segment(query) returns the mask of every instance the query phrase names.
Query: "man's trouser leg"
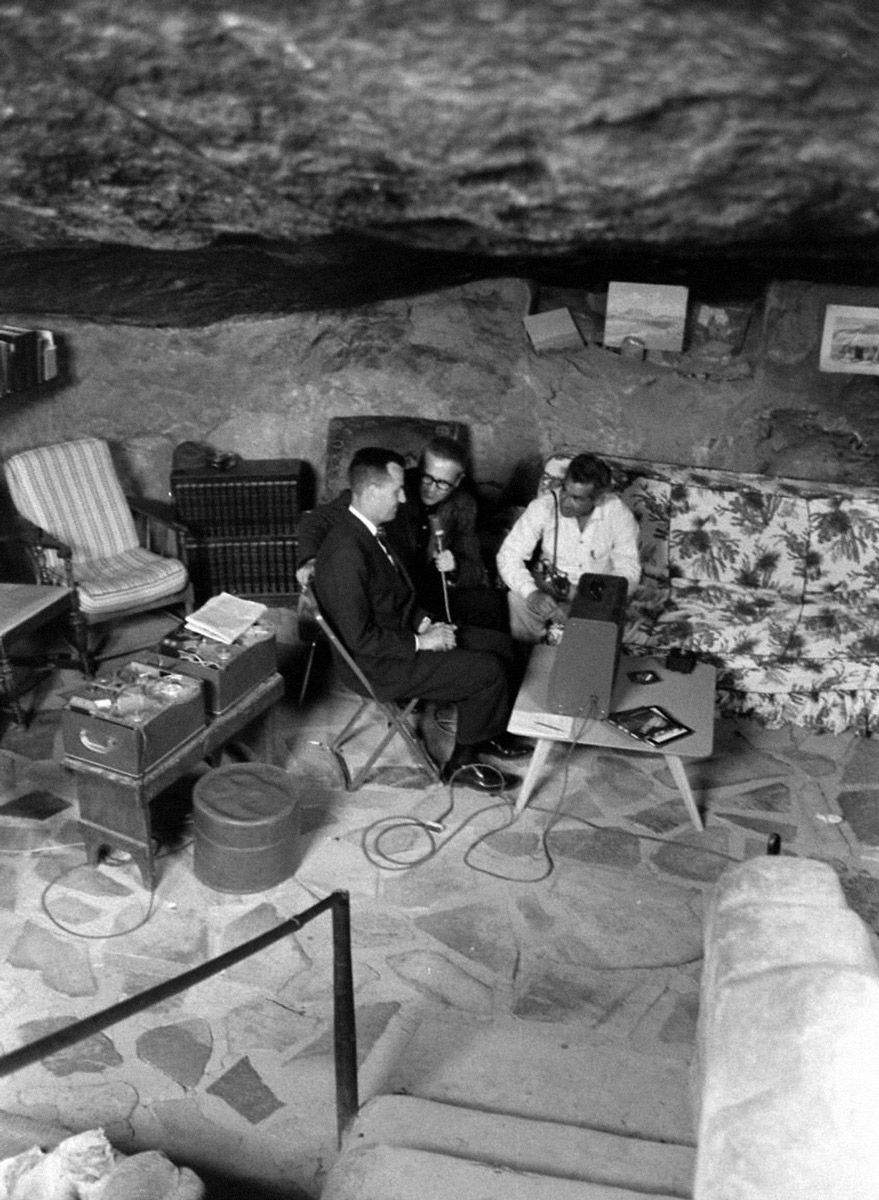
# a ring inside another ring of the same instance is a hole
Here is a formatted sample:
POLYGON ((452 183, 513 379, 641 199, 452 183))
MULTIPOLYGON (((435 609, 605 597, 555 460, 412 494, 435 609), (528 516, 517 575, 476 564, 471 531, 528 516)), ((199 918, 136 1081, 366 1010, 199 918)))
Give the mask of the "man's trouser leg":
POLYGON ((505 730, 511 709, 511 701, 507 664, 494 653, 456 648, 449 651, 420 651, 416 657, 405 691, 400 691, 400 697, 416 696, 421 699, 443 702, 454 702, 458 709, 456 740, 463 745, 471 745, 490 739, 505 730))

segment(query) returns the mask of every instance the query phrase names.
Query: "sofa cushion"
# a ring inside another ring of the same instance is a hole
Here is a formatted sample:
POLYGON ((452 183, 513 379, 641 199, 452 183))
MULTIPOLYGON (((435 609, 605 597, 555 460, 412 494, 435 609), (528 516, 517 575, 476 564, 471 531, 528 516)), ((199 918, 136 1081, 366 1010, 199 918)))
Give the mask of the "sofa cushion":
POLYGON ((879 975, 867 927, 844 903, 837 876, 827 864, 779 857, 752 860, 728 869, 718 881, 705 924, 705 965, 701 982, 697 1048, 698 1153, 694 1187, 694 1200, 811 1200, 815 1197, 866 1197, 875 1195, 879 1169, 879 1141, 874 1132, 879 1105, 879 975))
POLYGON ((615 485, 622 499, 635 515, 639 528, 639 546, 642 568, 642 580, 648 587, 651 583, 661 588, 667 586, 669 578, 668 556, 669 510, 671 482, 657 475, 638 470, 623 470, 616 474, 615 485))
POLYGON ((703 1030, 705 1061, 694 1194, 696 1200, 812 1200, 818 1197, 868 1198, 875 1195, 879 1169, 879 1143, 875 1125, 879 1104, 879 979, 859 969, 818 965, 771 970, 731 984, 712 1000, 702 999, 711 1010, 703 1030))
POLYGON ((813 498, 808 503, 809 521, 808 567, 805 600, 818 600, 832 596, 845 603, 865 599, 879 590, 879 502, 863 495, 864 489, 856 489, 852 494, 813 498))
MULTIPOLYGON (((868 681, 872 686, 879 682, 879 600, 843 602, 839 597, 828 596, 824 599, 803 604, 797 630, 790 649, 802 666, 819 676, 833 678, 837 671, 843 671, 845 683, 852 687, 864 686, 868 681)), ((836 686, 843 682, 843 677, 836 677, 836 686)))
POLYGON ((805 553, 809 530, 807 502, 801 498, 752 486, 744 476, 741 486, 721 487, 698 483, 675 484, 671 492, 669 548, 671 578, 696 583, 730 583, 758 589, 771 589, 789 599, 798 599, 803 595, 805 553))
POLYGON ((768 589, 755 589, 734 584, 720 585, 716 584, 700 585, 673 580, 669 601, 654 623, 652 634, 653 645, 660 651, 677 646, 694 649, 729 666, 779 660, 786 652, 797 626, 800 606, 768 589))

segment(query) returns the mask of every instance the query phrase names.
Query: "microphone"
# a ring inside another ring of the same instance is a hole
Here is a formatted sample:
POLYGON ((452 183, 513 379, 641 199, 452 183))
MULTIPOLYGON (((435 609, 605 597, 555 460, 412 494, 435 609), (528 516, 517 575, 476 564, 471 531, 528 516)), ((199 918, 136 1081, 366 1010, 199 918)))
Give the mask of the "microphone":
MULTIPOLYGON (((431 515, 429 520, 438 552, 443 553, 444 530, 440 526, 437 516, 431 515)), ((448 622, 452 624, 448 594, 448 584, 445 572, 439 571, 443 593, 445 611, 448 622)))

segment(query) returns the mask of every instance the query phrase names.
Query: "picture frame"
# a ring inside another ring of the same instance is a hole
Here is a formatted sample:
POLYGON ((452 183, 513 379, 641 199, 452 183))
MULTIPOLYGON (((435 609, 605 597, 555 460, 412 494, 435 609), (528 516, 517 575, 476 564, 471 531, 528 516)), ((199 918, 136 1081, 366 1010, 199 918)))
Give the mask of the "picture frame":
POLYGON ((646 350, 680 352, 683 348, 689 290, 686 286, 651 284, 611 281, 608 290, 603 343, 607 347, 623 347, 624 343, 633 342, 646 350))
POLYGON ((642 705, 634 708, 612 712, 606 719, 610 724, 640 741, 661 750, 672 743, 693 733, 693 729, 675 718, 663 707, 656 705, 642 705))
POLYGON ((840 305, 826 305, 819 357, 819 369, 823 372, 879 375, 879 307, 840 305))

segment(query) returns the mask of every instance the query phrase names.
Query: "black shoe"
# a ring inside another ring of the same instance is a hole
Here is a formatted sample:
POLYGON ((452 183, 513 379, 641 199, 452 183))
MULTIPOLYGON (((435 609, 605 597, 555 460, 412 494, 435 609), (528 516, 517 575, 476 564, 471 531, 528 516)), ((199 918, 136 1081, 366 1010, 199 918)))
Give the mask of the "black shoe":
POLYGON ((480 762, 461 763, 455 766, 451 759, 442 770, 441 777, 443 782, 485 793, 495 793, 515 787, 520 781, 519 777, 505 773, 497 768, 480 762))
POLYGON ((508 732, 503 732, 481 743, 477 747, 480 754, 507 759, 523 758, 532 754, 534 747, 533 741, 508 732))

